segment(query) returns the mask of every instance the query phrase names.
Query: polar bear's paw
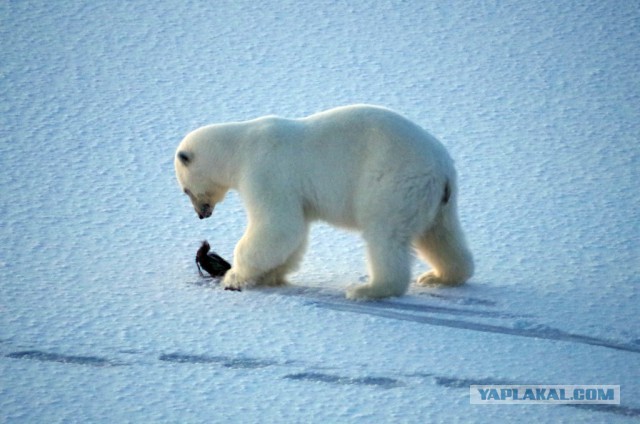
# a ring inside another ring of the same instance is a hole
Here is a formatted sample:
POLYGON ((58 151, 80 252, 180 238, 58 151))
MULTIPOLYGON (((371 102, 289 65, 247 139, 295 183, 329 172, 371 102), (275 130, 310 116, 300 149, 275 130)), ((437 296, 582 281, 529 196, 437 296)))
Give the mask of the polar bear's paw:
POLYGON ((287 286, 288 282, 284 276, 279 270, 275 270, 264 275, 257 281, 256 285, 259 285, 261 287, 278 287, 287 286))
POLYGON ((440 277, 437 276, 435 272, 431 271, 423 274, 419 276, 417 280, 417 284, 423 286, 439 286, 443 284, 440 278, 440 277))
POLYGON ((226 272, 224 278, 222 282, 222 286, 225 290, 236 291, 240 291, 247 288, 251 287, 253 285, 250 280, 240 278, 238 274, 234 268, 232 268, 226 272))
POLYGON ((450 280, 438 275, 433 271, 430 271, 419 276, 417 280, 417 284, 421 286, 433 287, 438 286, 456 286, 462 284, 465 280, 459 281, 450 280))

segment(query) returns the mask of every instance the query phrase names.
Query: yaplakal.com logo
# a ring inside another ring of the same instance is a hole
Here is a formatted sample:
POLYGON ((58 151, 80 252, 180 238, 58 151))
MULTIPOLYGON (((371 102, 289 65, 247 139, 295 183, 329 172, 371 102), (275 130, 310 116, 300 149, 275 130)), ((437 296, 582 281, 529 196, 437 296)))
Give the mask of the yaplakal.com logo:
POLYGON ((620 385, 471 385, 470 390, 470 404, 476 404, 620 404, 620 385))

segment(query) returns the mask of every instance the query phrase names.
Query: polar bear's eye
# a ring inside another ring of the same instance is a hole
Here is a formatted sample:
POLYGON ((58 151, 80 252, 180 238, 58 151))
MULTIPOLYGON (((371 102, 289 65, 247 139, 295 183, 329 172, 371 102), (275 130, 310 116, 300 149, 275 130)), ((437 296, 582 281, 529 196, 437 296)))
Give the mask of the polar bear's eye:
POLYGON ((186 152, 180 151, 177 155, 180 160, 184 166, 188 166, 192 159, 190 154, 186 152))
POLYGON ((184 189, 184 193, 189 196, 191 195, 191 193, 188 189, 184 189))

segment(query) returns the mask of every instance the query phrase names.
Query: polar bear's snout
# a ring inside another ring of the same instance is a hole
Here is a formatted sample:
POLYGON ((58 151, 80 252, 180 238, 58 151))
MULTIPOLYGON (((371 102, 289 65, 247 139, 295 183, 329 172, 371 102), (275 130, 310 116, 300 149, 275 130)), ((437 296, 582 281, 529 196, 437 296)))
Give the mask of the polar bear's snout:
POLYGON ((208 218, 212 215, 213 211, 214 208, 209 204, 204 204, 199 207, 195 206, 194 207, 198 215, 199 219, 203 219, 208 218))
POLYGON ((189 198, 196 213, 200 219, 204 219, 212 216, 215 206, 215 201, 210 194, 202 195, 203 196, 194 195, 190 190, 185 188, 183 191, 189 198))

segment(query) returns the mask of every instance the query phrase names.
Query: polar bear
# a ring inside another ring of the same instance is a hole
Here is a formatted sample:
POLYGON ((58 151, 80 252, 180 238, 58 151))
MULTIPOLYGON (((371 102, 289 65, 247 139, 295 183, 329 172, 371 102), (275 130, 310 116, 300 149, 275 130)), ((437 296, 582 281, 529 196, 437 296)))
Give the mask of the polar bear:
POLYGON ((247 210, 248 224, 246 231, 235 248, 232 268, 225 275, 222 284, 226 289, 240 289, 260 285, 273 286, 285 284, 285 276, 296 269, 305 250, 310 223, 319 219, 333 225, 360 231, 366 243, 370 278, 368 283, 347 288, 347 297, 351 299, 375 299, 402 295, 407 291, 411 277, 411 245, 433 269, 418 278, 418 285, 460 285, 473 275, 474 265, 457 214, 458 187, 453 162, 444 146, 425 130, 397 113, 381 107, 366 105, 352 105, 328 110, 298 120, 267 116, 248 121, 204 126, 188 134, 179 145, 175 157, 175 170, 179 184, 192 203, 199 219, 208 218, 229 189, 238 191, 247 210))

